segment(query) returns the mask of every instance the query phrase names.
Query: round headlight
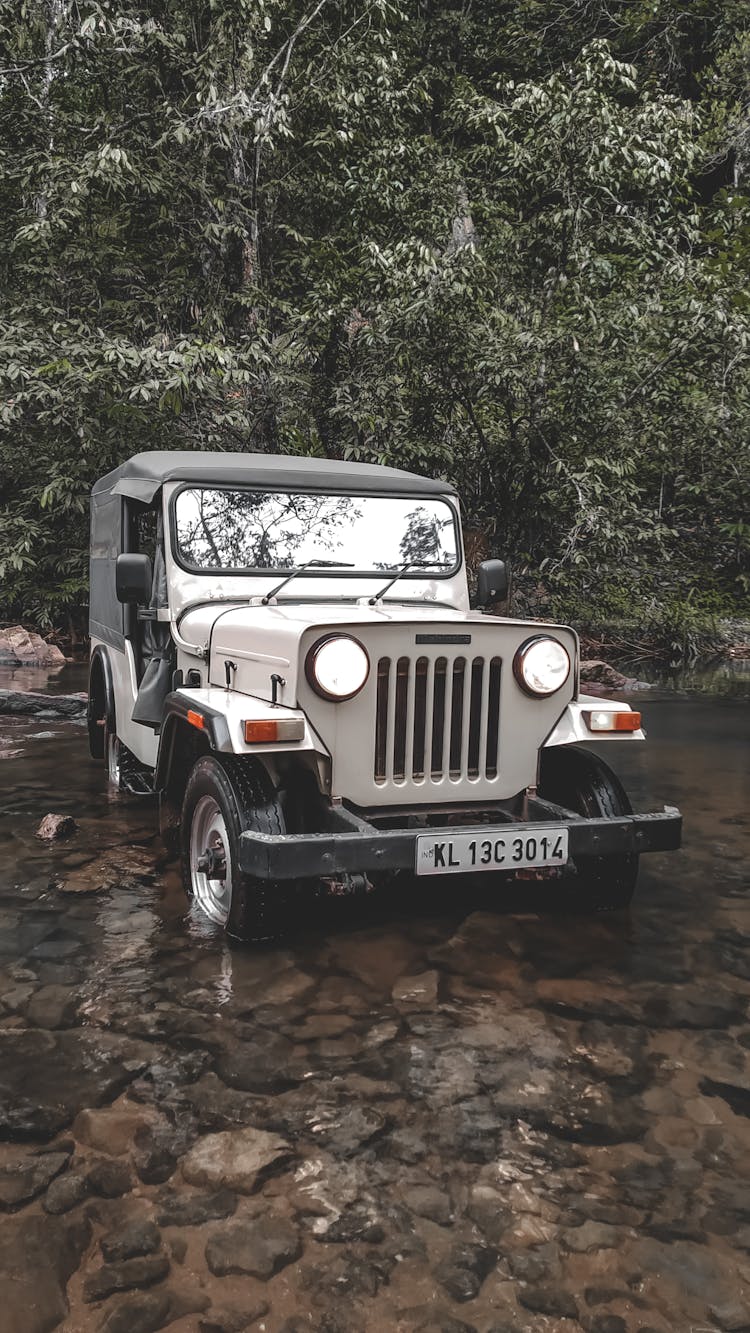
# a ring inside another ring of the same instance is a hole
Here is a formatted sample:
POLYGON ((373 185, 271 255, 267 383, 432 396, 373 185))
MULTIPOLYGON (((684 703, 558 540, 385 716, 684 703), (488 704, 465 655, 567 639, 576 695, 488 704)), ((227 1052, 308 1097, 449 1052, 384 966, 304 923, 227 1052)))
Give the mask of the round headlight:
POLYGON ((352 637, 341 635, 331 635, 317 641, 308 652, 305 665, 306 677, 313 689, 323 698, 338 701, 350 699, 362 689, 366 682, 369 672, 369 658, 363 646, 352 637))
POLYGON ((526 641, 519 649, 515 656, 513 666, 515 677, 519 684, 527 693, 539 696, 551 695, 564 685, 570 674, 571 666, 569 654, 563 645, 553 637, 537 636, 526 641))

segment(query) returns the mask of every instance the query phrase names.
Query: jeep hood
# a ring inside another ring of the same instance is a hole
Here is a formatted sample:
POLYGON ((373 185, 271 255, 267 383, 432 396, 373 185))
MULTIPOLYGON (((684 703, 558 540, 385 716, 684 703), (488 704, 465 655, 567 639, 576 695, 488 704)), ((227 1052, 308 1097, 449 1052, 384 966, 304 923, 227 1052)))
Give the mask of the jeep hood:
POLYGON ((295 707, 299 701, 299 677, 306 652, 319 636, 338 630, 360 638, 371 657, 376 653, 418 655, 419 636, 429 634, 431 643, 466 644, 466 653, 491 652, 503 656, 513 652, 525 637, 546 628, 563 639, 574 661, 578 651, 575 635, 569 628, 516 619, 487 616, 478 611, 463 611, 426 602, 388 602, 371 607, 368 602, 287 602, 266 606, 260 604, 202 605, 184 614, 178 628, 182 639, 208 652, 209 684, 226 687, 228 679, 233 689, 268 700, 273 692, 272 676, 281 677, 277 698, 282 705, 295 707))

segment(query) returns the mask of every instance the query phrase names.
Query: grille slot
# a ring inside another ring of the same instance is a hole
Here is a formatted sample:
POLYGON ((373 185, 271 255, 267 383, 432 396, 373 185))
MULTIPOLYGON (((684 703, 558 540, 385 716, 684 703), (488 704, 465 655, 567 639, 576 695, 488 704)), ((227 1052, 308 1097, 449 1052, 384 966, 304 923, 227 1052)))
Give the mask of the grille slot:
POLYGON ((496 778, 498 769, 501 663, 499 658, 459 657, 380 658, 377 665, 374 776, 378 784, 471 779, 496 778))

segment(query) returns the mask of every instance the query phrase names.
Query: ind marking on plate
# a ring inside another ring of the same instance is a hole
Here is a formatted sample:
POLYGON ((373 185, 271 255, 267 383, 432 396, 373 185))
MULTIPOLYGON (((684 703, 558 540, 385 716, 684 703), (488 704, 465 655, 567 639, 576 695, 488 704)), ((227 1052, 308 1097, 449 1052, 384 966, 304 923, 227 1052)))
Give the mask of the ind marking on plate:
POLYGON ((416 634, 416 645, 430 645, 471 644, 472 640, 470 634, 416 634))

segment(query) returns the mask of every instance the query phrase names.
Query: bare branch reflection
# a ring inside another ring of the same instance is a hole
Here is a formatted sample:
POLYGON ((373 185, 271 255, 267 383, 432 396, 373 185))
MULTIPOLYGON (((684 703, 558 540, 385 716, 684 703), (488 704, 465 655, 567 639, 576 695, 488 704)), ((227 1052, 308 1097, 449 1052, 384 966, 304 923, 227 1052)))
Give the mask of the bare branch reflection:
POLYGON ((243 489, 187 488, 178 494, 176 502, 176 533, 179 556, 187 565, 206 570, 288 570, 321 558, 353 567, 355 571, 370 572, 397 567, 405 562, 432 562, 441 571, 457 562, 456 526, 452 509, 442 500, 415 501, 404 497, 335 495, 277 492, 243 489))

